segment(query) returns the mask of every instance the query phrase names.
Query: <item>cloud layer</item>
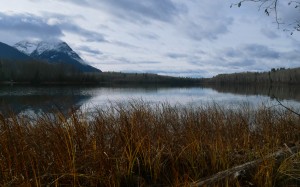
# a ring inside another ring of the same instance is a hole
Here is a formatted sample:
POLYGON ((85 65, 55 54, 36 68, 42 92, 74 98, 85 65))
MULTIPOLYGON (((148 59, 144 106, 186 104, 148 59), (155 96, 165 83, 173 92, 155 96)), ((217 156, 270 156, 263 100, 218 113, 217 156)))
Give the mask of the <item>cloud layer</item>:
MULTIPOLYGON (((20 1, 12 0, 8 2, 3 0, 0 12, 0 41, 10 44, 26 39, 47 39, 51 38, 64 40, 88 62, 105 71, 144 72, 197 77, 207 77, 222 73, 229 73, 239 71, 265 71, 275 67, 294 67, 298 65, 300 47, 297 32, 292 36, 287 32, 277 29, 277 25, 262 12, 257 12, 257 5, 248 3, 239 8, 229 8, 236 0, 231 0, 227 2, 220 0, 187 1, 175 0, 100 0, 68 0, 64 1, 56 0, 35 1, 29 0, 20 1)), ((286 5, 280 5, 280 17, 286 19, 294 18, 299 16, 298 12, 290 11, 286 5)))
POLYGON ((63 36, 63 33, 60 27, 56 25, 49 25, 43 18, 34 16, 35 15, 25 13, 21 14, 8 15, 3 13, 0 13, 0 24, 1 32, 6 32, 16 36, 17 37, 30 37, 45 38, 52 37, 57 38, 63 36))

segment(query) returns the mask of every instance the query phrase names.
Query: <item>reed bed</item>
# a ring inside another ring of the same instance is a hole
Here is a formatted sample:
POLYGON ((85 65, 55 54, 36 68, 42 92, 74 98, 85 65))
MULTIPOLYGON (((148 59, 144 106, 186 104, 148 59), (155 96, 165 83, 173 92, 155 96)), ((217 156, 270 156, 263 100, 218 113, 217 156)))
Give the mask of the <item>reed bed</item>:
MULTIPOLYGON (((124 105, 120 104, 112 104, 105 108, 99 108, 92 114, 87 115, 81 111, 72 110, 67 114, 55 111, 51 113, 43 114, 33 119, 13 114, 0 116, 0 186, 189 186, 196 181, 210 176, 216 173, 259 158, 276 151, 283 147, 283 145, 291 147, 298 144, 300 137, 300 117, 288 111, 264 107, 256 109, 243 105, 236 109, 228 109, 216 105, 197 107, 172 106, 165 103, 154 105, 143 102, 132 102, 124 105)), ((280 164, 273 159, 267 159, 251 170, 237 177, 232 177, 216 182, 213 186, 281 186, 300 180, 300 157, 299 153, 288 155, 280 164)))

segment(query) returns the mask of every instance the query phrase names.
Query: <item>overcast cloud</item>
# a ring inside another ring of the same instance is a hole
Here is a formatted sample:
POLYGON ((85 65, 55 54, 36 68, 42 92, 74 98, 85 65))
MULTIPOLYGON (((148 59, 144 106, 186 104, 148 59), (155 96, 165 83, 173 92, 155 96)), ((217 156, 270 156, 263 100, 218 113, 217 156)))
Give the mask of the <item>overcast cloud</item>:
MULTIPOLYGON (((257 4, 245 3, 240 8, 236 7, 230 8, 230 4, 237 1, 231 0, 226 1, 220 0, 192 0, 188 1, 176 0, 80 0, 45 0, 41 1, 37 0, 8 1, 0 0, 0 41, 12 45, 22 40, 43 39, 58 39, 66 41, 86 62, 104 71, 144 72, 193 77, 210 77, 220 73, 228 73, 246 71, 267 71, 273 68, 283 67, 287 68, 299 66, 300 52, 299 33, 282 32, 283 27, 277 30, 277 25, 272 18, 265 15, 263 11, 259 13, 257 4)), ((279 7, 281 11, 279 15, 282 22, 286 22, 296 17, 300 17, 299 10, 292 8, 286 4, 280 4, 279 7)))

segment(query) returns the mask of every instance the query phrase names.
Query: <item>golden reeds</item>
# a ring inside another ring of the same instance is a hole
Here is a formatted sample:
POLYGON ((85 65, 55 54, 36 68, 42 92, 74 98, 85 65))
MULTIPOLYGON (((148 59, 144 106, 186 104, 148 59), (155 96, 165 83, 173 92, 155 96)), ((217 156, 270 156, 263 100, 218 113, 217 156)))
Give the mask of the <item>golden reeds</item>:
MULTIPOLYGON (((14 115, 0 116, 0 183, 4 186, 48 186, 145 186, 149 185, 158 186, 180 186, 189 185, 193 182, 238 165, 261 158, 282 148, 284 144, 289 146, 298 141, 300 137, 300 118, 288 111, 263 107, 259 109, 252 109, 247 106, 241 106, 237 109, 226 109, 216 105, 194 108, 196 107, 173 106, 166 104, 151 105, 144 102, 132 102, 124 105, 118 104, 113 104, 109 107, 100 109, 88 116, 80 111, 72 111, 67 115, 57 112, 40 115, 34 119, 14 115)), ((284 183, 284 181, 299 181, 299 154, 291 155, 279 163, 271 159, 267 159, 251 170, 235 178, 227 178, 215 184, 217 186, 239 186, 252 184, 258 186, 271 186, 284 183)))

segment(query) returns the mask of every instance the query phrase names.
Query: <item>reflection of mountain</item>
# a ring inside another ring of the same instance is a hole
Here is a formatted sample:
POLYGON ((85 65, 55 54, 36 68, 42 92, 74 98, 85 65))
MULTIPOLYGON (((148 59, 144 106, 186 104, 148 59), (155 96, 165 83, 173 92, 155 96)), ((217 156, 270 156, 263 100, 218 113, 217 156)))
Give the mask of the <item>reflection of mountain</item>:
POLYGON ((67 96, 63 95, 26 95, 22 96, 18 95, 19 96, 13 95, 7 95, 5 96, 0 96, 0 112, 4 113, 8 111, 12 111, 16 114, 22 113, 23 112, 32 111, 36 114, 40 113, 41 112, 55 112, 59 111, 65 114, 69 111, 72 107, 76 109, 80 107, 81 105, 85 103, 86 100, 90 99, 90 96, 82 95, 67 96))
POLYGON ((230 84, 222 85, 215 84, 213 85, 205 86, 215 90, 222 93, 229 93, 245 95, 261 95, 268 96, 272 98, 277 98, 281 100, 285 99, 287 100, 291 100, 300 101, 300 87, 295 85, 291 86, 287 85, 250 85, 236 84, 228 85, 230 84))

